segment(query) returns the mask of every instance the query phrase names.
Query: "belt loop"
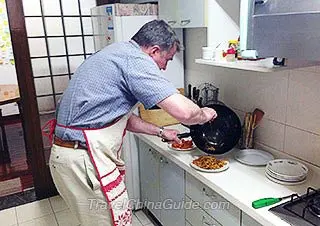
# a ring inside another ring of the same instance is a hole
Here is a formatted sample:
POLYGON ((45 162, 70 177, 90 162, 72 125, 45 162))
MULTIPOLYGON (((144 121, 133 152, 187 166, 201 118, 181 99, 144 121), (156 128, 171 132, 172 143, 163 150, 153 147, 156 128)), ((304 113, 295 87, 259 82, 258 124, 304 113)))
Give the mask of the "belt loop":
POLYGON ((77 149, 79 145, 79 142, 77 141, 75 141, 74 149, 77 149))

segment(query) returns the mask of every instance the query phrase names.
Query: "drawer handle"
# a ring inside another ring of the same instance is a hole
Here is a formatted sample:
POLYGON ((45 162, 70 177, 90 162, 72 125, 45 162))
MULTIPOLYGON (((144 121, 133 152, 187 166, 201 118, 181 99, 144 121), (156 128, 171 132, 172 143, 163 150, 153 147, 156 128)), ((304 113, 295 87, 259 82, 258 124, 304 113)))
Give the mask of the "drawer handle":
POLYGON ((181 23, 180 21, 181 26, 184 26, 190 23, 192 21, 189 19, 185 20, 181 20, 181 23))
POLYGON ((213 223, 211 223, 207 221, 206 220, 205 216, 203 216, 202 219, 202 225, 213 226, 217 226, 213 223))
POLYGON ((213 194, 209 194, 204 187, 202 190, 204 195, 206 196, 214 199, 218 197, 217 196, 213 194))
POLYGON ((169 23, 168 24, 171 26, 175 24, 176 24, 177 21, 171 20, 167 22, 169 23))

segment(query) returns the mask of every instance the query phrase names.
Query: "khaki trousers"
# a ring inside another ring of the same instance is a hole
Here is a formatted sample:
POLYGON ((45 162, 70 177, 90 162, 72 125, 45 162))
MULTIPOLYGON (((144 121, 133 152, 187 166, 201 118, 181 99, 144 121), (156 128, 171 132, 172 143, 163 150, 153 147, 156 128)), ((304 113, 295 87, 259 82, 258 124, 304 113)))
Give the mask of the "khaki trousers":
POLYGON ((104 196, 100 188, 100 184, 96 176, 96 174, 87 151, 83 149, 77 149, 61 147, 53 144, 49 162, 51 174, 56 187, 59 193, 64 200, 71 211, 78 219, 82 226, 112 226, 111 214, 104 196))

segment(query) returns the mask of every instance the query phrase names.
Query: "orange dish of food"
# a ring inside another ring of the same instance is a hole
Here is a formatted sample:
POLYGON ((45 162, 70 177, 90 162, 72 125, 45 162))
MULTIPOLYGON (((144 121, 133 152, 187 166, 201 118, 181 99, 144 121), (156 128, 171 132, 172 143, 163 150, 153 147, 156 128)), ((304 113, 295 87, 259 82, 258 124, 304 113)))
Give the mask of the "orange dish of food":
POLYGON ((189 149, 193 147, 193 142, 194 141, 190 140, 181 139, 181 143, 172 143, 172 148, 181 149, 189 149))
POLYGON ((201 168, 206 169, 219 169, 223 167, 223 166, 227 164, 228 163, 224 160, 219 160, 212 156, 200 156, 200 157, 192 161, 193 164, 201 168))

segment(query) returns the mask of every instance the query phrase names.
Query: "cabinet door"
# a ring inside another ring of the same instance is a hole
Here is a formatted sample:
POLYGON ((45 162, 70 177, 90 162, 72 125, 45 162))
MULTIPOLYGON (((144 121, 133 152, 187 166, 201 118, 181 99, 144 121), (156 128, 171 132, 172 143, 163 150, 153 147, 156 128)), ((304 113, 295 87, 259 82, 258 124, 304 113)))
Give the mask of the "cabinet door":
POLYGON ((180 0, 160 0, 158 1, 159 11, 159 19, 163 19, 164 20, 170 25, 173 27, 179 27, 178 18, 178 6, 179 8, 178 1, 180 0))
POLYGON ((189 174, 186 174, 186 195, 190 197, 193 201, 198 202, 203 209, 218 222, 222 225, 227 226, 235 226, 240 225, 240 209, 235 206, 231 203, 199 181, 199 180, 189 174))
POLYGON ((241 226, 262 226, 262 225, 252 218, 242 211, 241 214, 242 212, 242 221, 241 226))
POLYGON ((160 201, 159 178, 159 158, 157 152, 148 145, 142 141, 139 141, 139 153, 140 175, 141 199, 147 209, 160 221, 160 207, 159 209, 160 201))
POLYGON ((184 28, 200 27, 204 27, 207 26, 206 18, 207 16, 207 0, 196 0, 198 1, 190 0, 179 0, 179 15, 178 19, 179 27, 184 28))
POLYGON ((179 167, 175 164, 173 162, 169 161, 163 157, 159 157, 161 158, 160 163, 160 199, 163 205, 161 209, 161 221, 162 225, 167 226, 178 226, 185 225, 185 212, 183 202, 185 195, 184 174, 184 170, 179 167))
POLYGON ((186 222, 193 226, 222 226, 222 225, 209 215, 200 207, 190 199, 186 196, 186 200, 185 198, 186 203, 185 208, 186 206, 186 222))

